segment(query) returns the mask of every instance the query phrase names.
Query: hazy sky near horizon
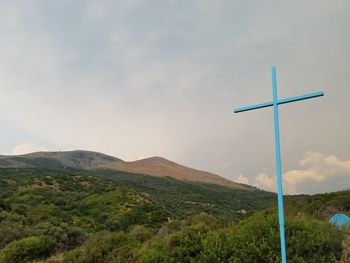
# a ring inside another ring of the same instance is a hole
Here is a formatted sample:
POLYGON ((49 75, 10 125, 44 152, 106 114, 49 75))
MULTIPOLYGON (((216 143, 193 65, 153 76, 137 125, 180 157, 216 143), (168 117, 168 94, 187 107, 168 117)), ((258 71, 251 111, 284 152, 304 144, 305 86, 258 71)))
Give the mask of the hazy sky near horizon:
POLYGON ((0 151, 5 154, 17 154, 40 150, 63 150, 82 149, 103 152, 129 161, 151 156, 160 156, 191 167, 212 172, 239 182, 248 183, 267 190, 275 191, 273 115, 271 108, 233 115, 232 108, 271 100, 271 66, 276 65, 279 97, 287 97, 323 90, 326 97, 280 106, 280 128, 285 193, 316 193, 350 188, 350 123, 349 119, 350 39, 349 0, 287 1, 217 1, 133 0, 105 1, 4 1, 0 3, 0 106, 1 138, 0 151))

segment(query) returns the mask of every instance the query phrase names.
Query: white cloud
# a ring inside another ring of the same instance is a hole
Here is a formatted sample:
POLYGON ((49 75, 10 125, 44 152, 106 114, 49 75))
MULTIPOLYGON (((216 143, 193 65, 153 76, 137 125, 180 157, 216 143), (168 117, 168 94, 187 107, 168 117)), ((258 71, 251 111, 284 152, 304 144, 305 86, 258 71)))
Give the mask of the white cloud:
MULTIPOLYGON (((298 186, 299 186, 307 181, 310 181, 319 184, 337 176, 342 176, 350 173, 350 160, 343 161, 332 155, 327 155, 317 152, 308 151, 305 156, 299 163, 300 169, 290 170, 284 173, 283 174, 283 182, 284 192, 290 194, 295 194, 299 193, 298 186)), ((262 173, 255 177, 255 186, 268 190, 272 191, 276 191, 276 180, 275 176, 271 176, 266 173, 262 173)))
POLYGON ((275 191, 276 189, 276 180, 272 177, 267 174, 268 173, 263 172, 256 176, 255 181, 255 186, 259 188, 265 189, 266 190, 275 191))
POLYGON ((237 179, 235 180, 237 183, 248 184, 249 184, 249 179, 246 177, 242 175, 239 175, 237 179))
POLYGON ((46 148, 29 143, 24 143, 17 145, 12 151, 10 154, 13 155, 17 155, 30 153, 32 152, 43 151, 47 150, 46 148))

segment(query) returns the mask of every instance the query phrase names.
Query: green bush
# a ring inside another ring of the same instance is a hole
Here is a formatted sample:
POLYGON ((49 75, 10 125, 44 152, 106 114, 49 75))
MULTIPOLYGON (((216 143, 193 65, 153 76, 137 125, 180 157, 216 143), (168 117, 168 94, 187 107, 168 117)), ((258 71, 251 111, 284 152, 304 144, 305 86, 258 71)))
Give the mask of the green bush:
POLYGON ((60 250, 65 249, 71 249, 81 245, 85 241, 86 237, 86 233, 82 229, 62 223, 58 226, 55 226, 48 222, 43 222, 45 223, 40 223, 35 226, 33 233, 38 236, 50 236, 50 238, 56 242, 56 248, 60 250))
POLYGON ((203 248, 201 252, 200 259, 199 261, 204 263, 205 262, 209 263, 218 262, 228 262, 233 253, 233 244, 232 246, 234 235, 234 228, 225 228, 227 229, 222 229, 214 231, 209 232, 207 236, 203 239, 202 243, 203 248))
POLYGON ((81 229, 77 227, 68 227, 67 231, 67 235, 66 248, 72 248, 80 246, 85 240, 87 236, 85 232, 81 229))
POLYGON ((203 250, 203 246, 202 241, 206 236, 208 232, 208 228, 204 226, 200 226, 196 227, 190 226, 192 227, 186 227, 183 231, 177 232, 167 238, 167 247, 169 251, 171 257, 175 259, 177 263, 178 262, 192 262, 198 260, 200 256, 201 251, 203 250))
MULTIPOLYGON (((185 227, 180 230, 160 239, 154 239, 144 245, 139 254, 139 262, 165 262, 199 262, 203 263, 230 262, 242 263, 251 262, 267 263, 280 262, 280 243, 278 219, 276 213, 270 213, 257 214, 247 219, 242 221, 234 227, 211 229, 203 224, 212 225, 213 220, 209 217, 205 216, 202 222, 197 217, 194 221, 195 225, 185 227)), ((294 218, 287 218, 285 226, 286 236, 287 254, 288 262, 326 263, 337 262, 341 259, 342 247, 341 245, 343 237, 342 233, 331 225, 327 223, 316 220, 305 220, 294 218)))
POLYGON ((10 204, 7 203, 4 199, 0 199, 0 211, 3 210, 7 211, 11 211, 11 207, 10 204))
POLYGON ((23 238, 28 235, 30 231, 27 227, 20 224, 14 223, 10 223, 4 224, 0 223, 0 249, 4 248, 6 245, 16 240, 23 238))
MULTIPOLYGON (((340 260, 342 248, 341 244, 343 237, 342 233, 331 225, 327 223, 316 220, 306 220, 291 218, 287 218, 285 225, 287 254, 287 258, 291 262, 325 263, 334 262, 340 260)), ((238 224, 233 238, 231 242, 232 250, 231 260, 236 260, 233 262, 280 262, 280 251, 279 228, 278 219, 276 214, 258 214, 247 219, 238 224)))
POLYGON ((108 263, 113 262, 131 262, 134 256, 134 251, 139 247, 139 243, 128 235, 123 233, 100 232, 90 239, 85 242, 79 249, 68 252, 65 256, 65 262, 72 262, 95 263, 100 263, 104 262, 108 263))
POLYGON ((151 230, 148 228, 142 225, 134 225, 130 232, 131 237, 132 237, 140 242, 143 242, 151 238, 153 234, 151 230))
POLYGON ((152 249, 145 250, 140 257, 137 262, 140 263, 161 263, 168 262, 166 263, 175 262, 175 260, 174 259, 170 257, 169 253, 164 249, 154 248, 150 248, 152 249))
POLYGON ((185 221, 175 220, 177 219, 173 220, 172 220, 169 222, 164 223, 160 229, 159 228, 158 235, 160 237, 165 237, 176 231, 180 231, 182 227, 184 227, 186 223, 185 221))
POLYGON ((81 249, 77 248, 78 249, 74 249, 70 250, 64 254, 64 258, 63 262, 66 263, 79 263, 79 257, 80 257, 82 253, 81 249))
POLYGON ((11 263, 20 262, 26 262, 31 261, 37 259, 47 258, 53 251, 55 244, 50 238, 44 236, 42 237, 36 237, 29 237, 16 241, 12 242, 5 247, 1 252, 1 258, 3 262, 11 263))

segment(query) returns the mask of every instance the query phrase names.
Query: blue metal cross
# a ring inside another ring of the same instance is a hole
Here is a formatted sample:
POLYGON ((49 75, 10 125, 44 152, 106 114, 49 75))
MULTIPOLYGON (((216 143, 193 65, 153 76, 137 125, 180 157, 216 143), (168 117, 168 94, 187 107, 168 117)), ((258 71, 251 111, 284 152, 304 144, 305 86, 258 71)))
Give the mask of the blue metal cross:
POLYGON ((279 223, 280 227, 280 233, 281 253, 282 263, 286 263, 286 248, 285 244, 284 223, 283 195, 282 182, 282 171, 281 164, 280 145, 279 124, 278 109, 278 105, 287 103, 319 97, 325 94, 322 92, 316 92, 294 97, 283 99, 278 100, 277 93, 276 72, 276 68, 272 66, 272 79, 273 97, 273 101, 258 104, 234 109, 234 113, 237 113, 267 107, 273 106, 274 114, 274 120, 275 142, 276 168, 277 176, 278 200, 279 223))

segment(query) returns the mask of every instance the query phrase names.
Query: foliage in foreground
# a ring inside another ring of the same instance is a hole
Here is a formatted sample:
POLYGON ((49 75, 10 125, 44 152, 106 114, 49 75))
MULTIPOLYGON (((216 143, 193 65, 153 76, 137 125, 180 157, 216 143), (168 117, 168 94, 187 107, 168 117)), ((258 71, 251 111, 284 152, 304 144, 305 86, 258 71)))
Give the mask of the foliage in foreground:
MULTIPOLYGON (((140 242, 125 233, 100 233, 76 249, 66 253, 64 262, 139 262, 144 263, 167 262, 200 262, 204 263, 227 262, 243 263, 248 262, 259 262, 263 263, 280 262, 280 253, 277 216, 275 213, 262 213, 253 216, 234 226, 224 222, 219 223, 216 218, 203 214, 194 218, 189 222, 179 222, 168 223, 163 226, 163 231, 159 231, 157 235, 146 241, 140 242), (164 227, 168 230, 164 237, 164 227)), ((329 224, 315 220, 309 221, 293 218, 288 218, 286 224, 286 231, 287 253, 289 262, 327 263, 338 262, 341 258, 342 248, 341 244, 343 237, 342 233, 329 224)))
MULTIPOLYGON (((0 169, 0 262, 114 262, 214 262, 280 262, 279 231, 277 215, 274 210, 248 214, 237 225, 227 213, 220 214, 220 210, 214 210, 214 215, 200 213, 199 207, 188 212, 195 215, 175 218, 174 214, 170 213, 147 195, 120 185, 115 181, 111 181, 77 171, 70 172, 39 170, 0 169)), ((336 229, 326 221, 324 217, 316 216, 318 200, 327 200, 327 208, 333 204, 349 213, 348 205, 350 191, 329 194, 325 197, 319 195, 315 197, 299 197, 287 201, 287 207, 291 208, 286 220, 286 237, 288 262, 340 262, 342 256, 345 263, 349 261, 349 237, 343 237, 344 233, 336 229)), ((220 198, 220 190, 216 194, 205 198, 220 198)), ((170 202, 165 195, 160 195, 160 199, 167 200, 164 204, 170 202)), ((198 190, 194 198, 199 198, 201 191, 198 190)), ((174 182, 170 187, 176 187, 174 182)), ((161 188, 165 191, 165 184, 161 188)))
MULTIPOLYGON (((181 231, 175 233, 157 242, 153 245, 149 245, 142 253, 140 258, 140 262, 151 262, 149 258, 168 258, 170 262, 263 262, 280 262, 280 251, 278 229, 278 222, 276 214, 257 214, 246 220, 244 220, 235 227, 223 228, 213 230, 204 225, 198 225, 186 227, 181 231)), ((342 249, 341 244, 343 237, 340 232, 328 224, 315 220, 309 221, 293 218, 288 218, 286 225, 286 233, 287 253, 289 262, 319 262, 317 263, 335 262, 341 258, 341 253, 342 249)))

